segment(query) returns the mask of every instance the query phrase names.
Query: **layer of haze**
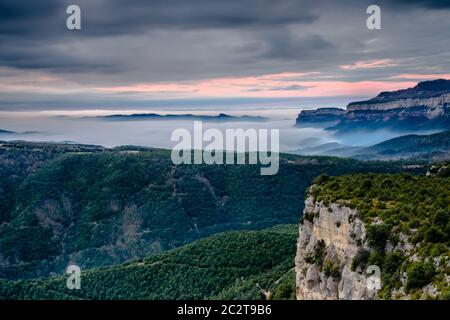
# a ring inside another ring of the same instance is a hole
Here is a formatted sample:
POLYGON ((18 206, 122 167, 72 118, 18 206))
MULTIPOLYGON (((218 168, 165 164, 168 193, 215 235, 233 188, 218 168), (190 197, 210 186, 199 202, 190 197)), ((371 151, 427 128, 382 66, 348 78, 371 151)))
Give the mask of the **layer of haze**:
POLYGON ((15 134, 0 134, 0 140, 18 140, 94 144, 109 147, 124 145, 134 145, 169 149, 178 144, 170 140, 173 129, 184 128, 193 133, 193 121, 183 119, 167 120, 108 121, 98 117, 103 115, 146 113, 171 114, 217 115, 222 112, 231 115, 238 116, 245 115, 266 117, 269 121, 259 122, 230 121, 221 123, 217 122, 203 122, 204 130, 211 128, 217 128, 223 132, 227 129, 280 129, 280 151, 287 152, 297 150, 301 148, 315 146, 330 142, 336 142, 347 145, 369 145, 397 136, 392 132, 380 132, 364 135, 359 134, 342 137, 335 137, 332 132, 317 128, 295 128, 295 119, 298 113, 298 109, 287 109, 275 110, 254 109, 252 110, 234 110, 198 111, 182 110, 178 111, 150 110, 96 110, 74 111, 14 112, 1 112, 0 119, 0 129, 14 131, 15 134))

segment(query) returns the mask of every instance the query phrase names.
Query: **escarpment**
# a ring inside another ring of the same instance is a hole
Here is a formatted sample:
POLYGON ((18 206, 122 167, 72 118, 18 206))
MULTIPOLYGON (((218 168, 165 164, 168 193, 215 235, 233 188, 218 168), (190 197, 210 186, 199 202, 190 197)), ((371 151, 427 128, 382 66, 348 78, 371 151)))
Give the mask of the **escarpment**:
POLYGON ((299 232, 295 262, 296 280, 296 297, 300 300, 322 300, 355 299, 359 300, 382 299, 450 299, 450 291, 450 200, 448 188, 450 181, 448 177, 435 175, 430 171, 427 176, 367 174, 334 177, 322 176, 318 178, 310 189, 306 200, 299 232))
POLYGON ((304 219, 300 228, 295 265, 296 264, 297 299, 303 300, 330 299, 373 299, 376 295, 376 290, 370 290, 367 285, 368 277, 359 270, 352 270, 352 262, 355 256, 365 247, 360 245, 365 241, 366 230, 361 220, 356 217, 356 210, 343 206, 341 207, 335 204, 326 207, 321 203, 315 202, 314 197, 310 196, 305 200, 304 219))
POLYGON ((315 110, 302 110, 298 116, 296 120, 297 126, 316 124, 335 125, 342 121, 347 110, 336 108, 319 108, 315 110))
POLYGON ((365 101, 353 102, 347 105, 346 110, 334 108, 325 108, 314 110, 303 110, 299 115, 296 122, 296 126, 316 126, 320 124, 329 130, 338 131, 361 130, 373 130, 385 128, 400 131, 434 129, 450 129, 450 80, 439 80, 420 82, 415 87, 391 92, 383 92, 371 99, 365 101))
POLYGON ((411 88, 388 92, 382 92, 377 96, 366 101, 350 103, 347 107, 347 111, 366 110, 386 110, 400 108, 408 108, 420 106, 424 106, 430 108, 436 108, 450 103, 450 80, 439 79, 435 80, 421 82, 411 88))

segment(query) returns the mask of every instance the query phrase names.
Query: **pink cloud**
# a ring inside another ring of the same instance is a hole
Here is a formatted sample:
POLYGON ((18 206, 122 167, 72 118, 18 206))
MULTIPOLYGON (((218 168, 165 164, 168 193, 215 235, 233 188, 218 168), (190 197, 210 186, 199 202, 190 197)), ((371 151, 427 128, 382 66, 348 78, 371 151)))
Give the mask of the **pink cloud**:
MULTIPOLYGON (((58 78, 48 74, 37 73, 32 75, 14 74, 4 72, 0 72, 0 92, 22 91, 53 94, 70 94, 79 93, 107 95, 124 95, 130 99, 175 99, 204 98, 224 98, 228 97, 247 98, 321 97, 344 96, 373 96, 382 91, 396 90, 413 86, 417 83, 407 80, 416 77, 409 75, 397 75, 398 81, 364 81, 354 82, 344 81, 322 75, 318 72, 289 72, 269 74, 257 76, 220 78, 191 81, 148 83, 140 83, 128 85, 93 87, 58 78)), ((436 75, 425 75, 434 79, 436 75)), ((437 77, 443 77, 449 75, 440 75, 437 77)))
POLYGON ((340 69, 346 70, 367 69, 373 68, 388 67, 396 65, 392 63, 391 59, 379 59, 381 60, 362 61, 358 61, 351 64, 346 65, 342 65, 341 64, 340 69))
POLYGON ((289 97, 346 96, 365 96, 375 95, 382 91, 396 90, 416 85, 416 82, 404 81, 365 81, 353 82, 330 80, 320 80, 300 79, 306 75, 298 73, 280 73, 251 77, 227 78, 220 78, 197 81, 162 83, 148 83, 124 86, 104 87, 96 88, 98 92, 114 94, 131 93, 153 97, 161 97, 194 98, 203 97, 207 98, 230 97, 261 97, 266 98, 289 97))
POLYGON ((142 93, 149 94, 153 93, 160 94, 190 94, 208 96, 228 96, 231 94, 252 94, 249 92, 259 92, 268 91, 285 87, 288 85, 296 84, 298 78, 317 75, 317 72, 311 73, 299 73, 288 72, 284 73, 270 74, 260 76, 225 78, 219 78, 196 81, 190 81, 166 83, 147 83, 124 86, 104 87, 95 88, 100 92, 113 93, 142 93))

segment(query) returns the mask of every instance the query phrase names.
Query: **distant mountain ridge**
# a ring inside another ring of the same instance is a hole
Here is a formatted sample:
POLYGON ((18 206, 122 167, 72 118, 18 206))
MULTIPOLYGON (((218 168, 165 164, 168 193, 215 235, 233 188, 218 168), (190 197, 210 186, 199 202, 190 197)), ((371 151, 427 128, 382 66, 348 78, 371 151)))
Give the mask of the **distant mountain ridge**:
POLYGON ((357 102, 352 102, 347 106, 347 110, 356 110, 358 105, 376 104, 385 103, 395 101, 401 99, 424 99, 438 97, 442 96, 444 102, 446 103, 450 102, 450 80, 439 79, 438 80, 426 81, 418 83, 415 87, 400 90, 389 92, 382 92, 377 96, 371 99, 365 101, 357 102))
POLYGON ((350 103, 345 110, 334 108, 321 108, 311 111, 302 110, 297 119, 296 125, 301 127, 316 126, 318 122, 322 122, 325 129, 342 133, 356 131, 386 129, 400 131, 441 130, 450 129, 450 80, 437 80, 421 82, 415 87, 391 92, 383 92, 370 100, 350 103), (334 124, 329 125, 330 121, 334 124))
POLYGON ((391 139, 361 150, 359 155, 355 156, 358 158, 370 158, 370 154, 376 154, 378 158, 412 158, 416 157, 424 159, 433 158, 450 158, 450 131, 428 135, 421 135, 411 134, 391 139))
POLYGON ((163 114, 165 115, 154 113, 143 113, 139 114, 132 114, 128 115, 120 114, 95 117, 100 118, 105 120, 124 121, 149 120, 194 120, 216 122, 246 121, 265 121, 269 119, 261 116, 250 116, 246 115, 240 116, 234 116, 222 113, 215 115, 205 115, 183 114, 163 114))

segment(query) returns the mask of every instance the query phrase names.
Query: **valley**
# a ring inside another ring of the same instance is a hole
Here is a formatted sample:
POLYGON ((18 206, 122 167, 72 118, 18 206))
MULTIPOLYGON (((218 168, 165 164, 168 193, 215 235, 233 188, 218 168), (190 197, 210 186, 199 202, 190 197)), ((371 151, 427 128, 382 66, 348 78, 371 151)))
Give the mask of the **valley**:
POLYGON ((260 176, 258 166, 234 165, 173 165, 170 161, 170 151, 132 147, 110 149, 98 146, 68 145, 41 143, 2 142, 0 150, 0 172, 3 202, 0 229, 0 283, 0 297, 4 299, 239 299, 295 299, 294 262, 296 240, 308 189, 319 175, 347 175, 356 173, 393 174, 401 172, 423 176, 430 167, 427 163, 412 161, 361 161, 344 158, 280 155, 280 172, 274 176, 260 176), (78 264, 82 270, 82 290, 70 290, 66 288, 65 268, 69 264, 78 264))

